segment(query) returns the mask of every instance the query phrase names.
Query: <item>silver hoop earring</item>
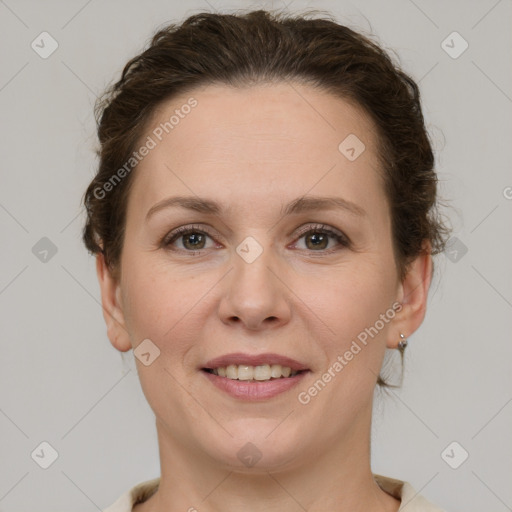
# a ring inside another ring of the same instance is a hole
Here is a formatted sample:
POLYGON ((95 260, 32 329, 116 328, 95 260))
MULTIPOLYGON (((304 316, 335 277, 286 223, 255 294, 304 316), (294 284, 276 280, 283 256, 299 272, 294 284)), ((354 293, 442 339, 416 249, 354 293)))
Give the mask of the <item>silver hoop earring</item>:
POLYGON ((405 337, 402 333, 400 333, 400 337, 401 339, 398 344, 398 349, 402 351, 407 347, 408 343, 407 339, 405 337))

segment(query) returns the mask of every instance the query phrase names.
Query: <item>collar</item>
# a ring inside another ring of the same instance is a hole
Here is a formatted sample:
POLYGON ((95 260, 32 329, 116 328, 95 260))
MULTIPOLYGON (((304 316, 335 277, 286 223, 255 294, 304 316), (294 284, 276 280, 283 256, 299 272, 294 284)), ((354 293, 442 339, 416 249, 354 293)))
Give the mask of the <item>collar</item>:
MULTIPOLYGON (((401 500, 401 504, 398 512, 443 512, 443 510, 433 505, 415 491, 413 487, 408 482, 388 477, 382 475, 374 474, 374 479, 381 489, 397 499, 401 500)), ((136 485, 124 494, 115 502, 102 512, 131 512, 134 505, 145 501, 157 491, 160 481, 160 477, 145 481, 136 485)))

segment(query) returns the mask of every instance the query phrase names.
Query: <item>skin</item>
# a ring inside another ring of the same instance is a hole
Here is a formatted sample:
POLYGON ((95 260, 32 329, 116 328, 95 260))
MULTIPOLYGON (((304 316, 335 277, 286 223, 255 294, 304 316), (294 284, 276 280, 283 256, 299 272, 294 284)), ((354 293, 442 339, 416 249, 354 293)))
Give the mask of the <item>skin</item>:
POLYGON ((199 103, 137 166, 129 198, 119 280, 109 272, 101 255, 97 255, 97 270, 109 340, 119 351, 128 351, 148 338, 160 349, 160 356, 148 367, 136 359, 142 389, 155 414, 161 465, 161 483, 157 494, 133 508, 138 512, 211 511, 261 511, 398 511, 399 501, 381 490, 373 479, 370 464, 370 433, 373 393, 386 348, 396 348, 402 332, 409 337, 423 322, 431 273, 431 256, 422 255, 412 262, 405 278, 400 281, 393 250, 390 213, 380 173, 375 126, 360 108, 323 91, 297 83, 277 83, 236 89, 221 85, 209 85, 160 105, 142 141, 192 95, 199 103), (275 352, 306 363, 310 370, 299 386, 266 401, 242 402, 213 387, 200 369, 209 359, 232 352, 258 353, 275 352), (296 397, 319 379, 365 328, 373 325, 397 301, 403 309, 305 406, 296 397), (336 196, 356 205, 365 212, 359 216, 345 209, 309 211, 282 216, 281 206, 303 196, 336 196), (218 201, 223 213, 207 214, 176 207, 159 210, 146 222, 146 213, 161 200, 178 194, 218 201), (174 229, 192 224, 200 230, 209 229, 200 252, 195 254, 189 237, 179 237, 170 247, 162 247, 161 240, 174 229), (330 237, 316 246, 298 230, 319 223, 345 234, 351 242, 347 247, 330 237), (356 134, 367 148, 355 161, 349 161, 337 148, 349 134, 356 134), (246 263, 235 250, 248 235, 256 239, 264 251, 253 263, 246 263), (247 468, 236 455, 247 442, 253 443, 263 455, 256 465, 247 468))

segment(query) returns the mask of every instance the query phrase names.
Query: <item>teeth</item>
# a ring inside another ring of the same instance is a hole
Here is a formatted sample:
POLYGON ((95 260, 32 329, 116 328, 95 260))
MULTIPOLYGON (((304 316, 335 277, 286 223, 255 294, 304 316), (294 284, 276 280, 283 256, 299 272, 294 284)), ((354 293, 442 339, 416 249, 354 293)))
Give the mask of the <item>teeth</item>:
POLYGON ((229 365, 225 370, 226 370, 226 377, 232 379, 238 379, 238 366, 233 365, 229 365))
POLYGON ((276 378, 280 378, 281 376, 281 372, 282 368, 281 365, 272 365, 270 369, 271 375, 271 377, 276 378))
POLYGON ((271 369, 269 365, 263 365, 259 366, 254 367, 254 380, 262 381, 267 380, 272 376, 271 373, 271 369))
POLYGON ((265 364, 265 365, 254 366, 246 365, 230 365, 226 367, 221 367, 211 370, 213 374, 234 380, 249 381, 247 380, 266 381, 272 378, 275 379, 283 377, 288 377, 296 375, 299 372, 292 372, 291 368, 276 364, 272 365, 265 364))
POLYGON ((240 365, 238 367, 238 380, 253 380, 254 374, 254 367, 250 366, 240 365))

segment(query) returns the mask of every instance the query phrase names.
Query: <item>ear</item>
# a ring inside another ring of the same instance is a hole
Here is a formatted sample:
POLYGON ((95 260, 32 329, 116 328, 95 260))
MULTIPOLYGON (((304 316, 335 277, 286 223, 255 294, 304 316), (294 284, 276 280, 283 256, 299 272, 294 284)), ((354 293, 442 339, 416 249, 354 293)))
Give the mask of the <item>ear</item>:
POLYGON ((418 256, 408 267, 407 272, 399 287, 399 292, 398 301, 401 303, 402 307, 395 317, 392 328, 389 330, 389 334, 386 347, 396 349, 400 340, 400 334, 407 338, 417 330, 423 321, 426 313, 428 294, 432 276, 432 259, 430 251, 430 244, 427 245, 425 253, 418 256))
POLYGON ((107 328, 107 334, 113 346, 121 352, 125 352, 131 349, 132 347, 129 335, 125 325, 125 321, 121 297, 121 290, 119 282, 114 277, 106 264, 104 257, 102 253, 98 253, 96 257, 96 270, 101 292, 103 314, 107 328))

